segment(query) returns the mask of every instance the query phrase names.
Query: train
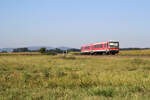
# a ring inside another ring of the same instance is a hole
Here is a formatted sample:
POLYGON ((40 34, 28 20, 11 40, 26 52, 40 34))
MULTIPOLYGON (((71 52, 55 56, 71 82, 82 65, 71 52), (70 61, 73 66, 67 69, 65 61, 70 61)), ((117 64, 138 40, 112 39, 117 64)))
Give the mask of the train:
POLYGON ((89 55, 95 55, 100 54, 100 55, 104 54, 109 55, 114 55, 118 53, 119 53, 119 41, 110 40, 105 42, 100 42, 92 44, 82 46, 81 49, 81 54, 87 55, 91 54, 89 55))

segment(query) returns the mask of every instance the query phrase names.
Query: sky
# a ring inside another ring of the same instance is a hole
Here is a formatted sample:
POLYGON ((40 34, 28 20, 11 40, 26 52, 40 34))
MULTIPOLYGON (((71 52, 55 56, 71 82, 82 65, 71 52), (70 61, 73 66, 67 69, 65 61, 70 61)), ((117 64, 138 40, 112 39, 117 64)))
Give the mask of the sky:
POLYGON ((54 47, 65 46, 70 47, 79 48, 83 45, 97 42, 101 42, 109 40, 119 40, 120 44, 120 47, 124 48, 129 47, 150 47, 150 0, 0 0, 0 48, 12 48, 16 47, 39 46, 50 46, 54 47))

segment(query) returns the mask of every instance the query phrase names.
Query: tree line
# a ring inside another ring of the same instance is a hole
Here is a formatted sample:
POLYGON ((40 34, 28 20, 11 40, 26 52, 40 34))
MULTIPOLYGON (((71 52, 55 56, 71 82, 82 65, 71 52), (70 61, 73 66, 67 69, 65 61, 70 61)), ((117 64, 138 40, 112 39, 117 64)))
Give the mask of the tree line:
POLYGON ((41 48, 38 50, 30 50, 27 48, 16 48, 12 50, 14 51, 12 52, 34 52, 47 53, 61 53, 74 52, 80 52, 80 49, 73 48, 66 50, 62 50, 58 48, 48 50, 47 48, 41 48))

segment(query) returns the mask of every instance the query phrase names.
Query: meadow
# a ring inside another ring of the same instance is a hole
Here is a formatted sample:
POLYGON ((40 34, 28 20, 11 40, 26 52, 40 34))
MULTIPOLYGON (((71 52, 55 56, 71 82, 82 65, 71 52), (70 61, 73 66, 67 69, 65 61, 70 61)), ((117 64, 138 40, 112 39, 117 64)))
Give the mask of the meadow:
POLYGON ((102 56, 79 56, 70 55, 66 56, 62 55, 53 56, 47 55, 41 55, 37 54, 33 55, 14 55, 10 56, 6 55, 1 55, 0 58, 0 100, 149 100, 150 96, 150 57, 142 57, 138 56, 132 57, 102 56))
POLYGON ((149 49, 147 50, 132 50, 120 51, 121 52, 117 55, 126 56, 150 56, 150 50, 149 49))

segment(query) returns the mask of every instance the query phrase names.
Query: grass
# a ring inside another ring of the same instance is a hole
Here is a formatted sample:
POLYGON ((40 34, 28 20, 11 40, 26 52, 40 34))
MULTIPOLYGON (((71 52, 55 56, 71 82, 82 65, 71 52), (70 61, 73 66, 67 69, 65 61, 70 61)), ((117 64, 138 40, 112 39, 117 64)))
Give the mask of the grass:
POLYGON ((10 53, 0 53, 0 56, 12 56, 25 55, 29 56, 36 55, 43 55, 39 52, 15 52, 17 53, 13 52, 8 52, 10 53))
POLYGON ((132 57, 128 58, 124 57, 122 58, 118 57, 108 57, 86 56, 64 56, 60 55, 54 56, 43 55, 37 56, 38 55, 28 56, 22 55, 6 56, 2 55, 4 56, 0 56, 0 100, 139 100, 143 99, 145 100, 149 100, 150 96, 150 75, 149 77, 150 71, 150 58, 140 58, 132 57))
POLYGON ((132 50, 128 51, 120 51, 119 55, 124 56, 150 56, 150 50, 132 50))

